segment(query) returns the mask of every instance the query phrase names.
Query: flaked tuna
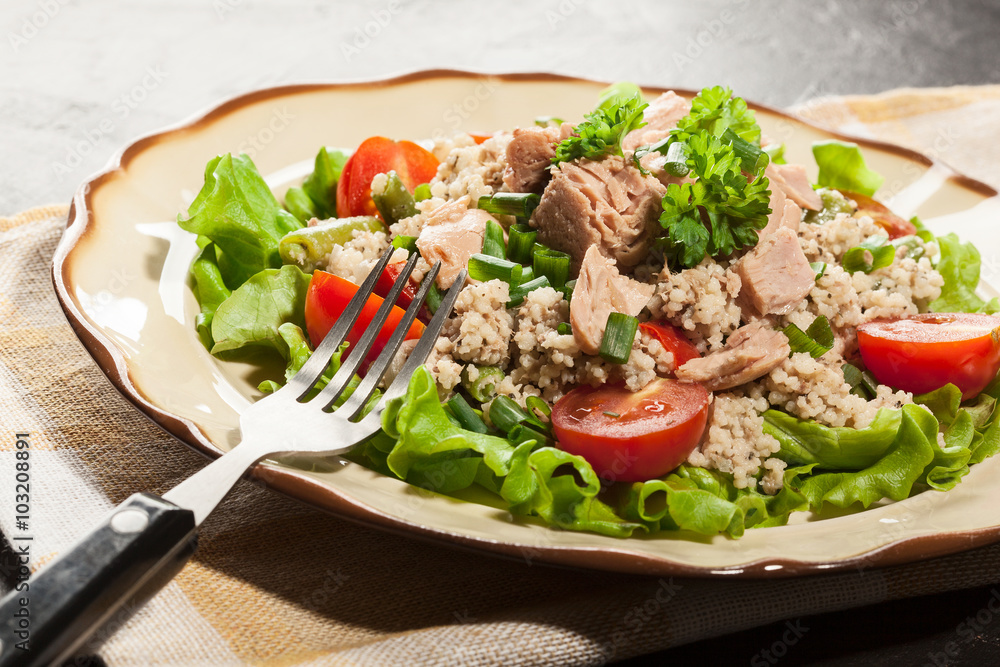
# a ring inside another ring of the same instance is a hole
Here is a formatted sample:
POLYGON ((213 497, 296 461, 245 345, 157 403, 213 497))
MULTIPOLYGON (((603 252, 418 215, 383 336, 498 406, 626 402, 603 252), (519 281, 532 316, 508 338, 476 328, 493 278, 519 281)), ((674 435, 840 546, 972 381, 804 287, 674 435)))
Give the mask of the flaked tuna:
POLYGON ((436 280, 438 287, 445 289, 452 284, 460 271, 467 266, 469 259, 473 254, 481 252, 487 221, 495 219, 484 210, 467 208, 471 198, 468 195, 446 203, 429 213, 427 220, 416 242, 417 247, 422 257, 429 263, 441 261, 442 265, 436 280))
POLYGON ((736 330, 729 337, 724 348, 708 355, 690 360, 676 370, 676 378, 682 381, 702 383, 708 390, 717 391, 731 388, 757 379, 779 366, 790 353, 789 341, 783 332, 769 328, 760 321, 755 321, 736 330))
POLYGON ((591 246, 585 253, 570 303, 570 321, 575 342, 584 353, 593 355, 598 353, 609 314, 615 312, 637 316, 646 305, 653 294, 655 286, 642 283, 621 275, 612 261, 601 254, 596 246, 591 246))
POLYGON ((781 189, 785 195, 801 208, 817 211, 822 209, 822 202, 819 196, 812 188, 803 166, 799 165, 770 163, 765 170, 765 175, 769 180, 771 192, 777 188, 781 189))
POLYGON ((622 147, 625 151, 633 151, 640 146, 653 144, 667 137, 670 131, 677 125, 678 121, 690 112, 691 102, 671 91, 667 91, 651 102, 644 111, 643 118, 647 124, 631 132, 623 138, 622 147))
POLYGON ((553 176, 531 218, 531 224, 538 228, 538 241, 552 248, 568 253, 572 259, 574 273, 578 271, 587 249, 596 245, 603 255, 614 260, 619 267, 633 267, 641 261, 650 249, 659 226, 660 201, 666 188, 653 176, 644 176, 630 163, 617 156, 612 156, 598 162, 587 160, 563 163, 553 171, 553 176))
POLYGON ((734 270, 741 278, 740 298, 754 309, 758 315, 785 314, 809 294, 815 283, 815 274, 802 250, 795 232, 787 227, 780 227, 761 239, 757 245, 735 264, 734 270))
POLYGON ((797 233, 801 222, 802 211, 796 203, 788 198, 780 188, 772 187, 769 207, 772 211, 768 218, 767 224, 758 234, 760 239, 764 239, 779 228, 785 227, 797 233))
POLYGON ((555 153, 555 148, 557 144, 570 136, 572 132, 572 126, 566 122, 559 126, 517 128, 513 132, 513 136, 506 149, 506 166, 503 176, 503 181, 512 192, 542 192, 549 178, 549 168, 555 153))

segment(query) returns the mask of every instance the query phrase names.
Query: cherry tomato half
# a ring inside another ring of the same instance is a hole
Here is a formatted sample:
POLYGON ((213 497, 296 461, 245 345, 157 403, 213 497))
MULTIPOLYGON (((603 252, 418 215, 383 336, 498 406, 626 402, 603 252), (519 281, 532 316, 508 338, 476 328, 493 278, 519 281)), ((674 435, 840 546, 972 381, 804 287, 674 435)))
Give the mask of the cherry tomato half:
POLYGON ((586 459, 601 478, 606 480, 632 482, 662 477, 682 463, 699 443, 706 426, 710 393, 702 386, 661 377, 634 394, 622 385, 605 385, 595 388, 587 386, 574 389, 556 403, 552 410, 551 419, 554 433, 561 449, 586 459))
POLYGON ((859 207, 855 215, 866 215, 871 217, 875 223, 884 229, 890 239, 894 239, 914 234, 918 231, 913 223, 895 214, 883 204, 865 195, 847 190, 838 190, 846 197, 855 201, 859 207))
POLYGON ((663 320, 656 320, 639 324, 640 329, 657 338, 666 350, 674 354, 675 367, 679 367, 688 361, 701 356, 697 349, 690 341, 681 329, 663 320))
POLYGON ((899 320, 877 320, 860 325, 857 330, 860 354, 865 365, 880 383, 917 394, 932 391, 950 382, 962 390, 963 400, 976 396, 993 380, 1000 368, 1000 318, 982 314, 952 313, 930 313, 899 320))
POLYGON ((384 137, 376 136, 365 140, 346 162, 337 185, 337 217, 347 217, 365 215, 379 215, 371 197, 371 182, 375 175, 394 170, 411 193, 416 186, 430 181, 436 174, 439 162, 432 153, 410 141, 394 141, 384 137))
MULTIPOLYGON (((318 345, 340 316, 358 289, 353 283, 334 275, 317 270, 313 274, 306 296, 305 317, 308 334, 314 347, 318 345)), ((374 317, 376 312, 383 302, 382 297, 372 294, 364 306, 356 323, 346 338, 351 344, 344 356, 345 360, 374 317)), ((385 324, 378 335, 362 367, 363 371, 378 355, 385 346, 393 332, 398 326, 404 314, 404 309, 394 306, 385 324)), ((406 339, 418 339, 423 332, 424 325, 416 320, 407 332, 406 339)))

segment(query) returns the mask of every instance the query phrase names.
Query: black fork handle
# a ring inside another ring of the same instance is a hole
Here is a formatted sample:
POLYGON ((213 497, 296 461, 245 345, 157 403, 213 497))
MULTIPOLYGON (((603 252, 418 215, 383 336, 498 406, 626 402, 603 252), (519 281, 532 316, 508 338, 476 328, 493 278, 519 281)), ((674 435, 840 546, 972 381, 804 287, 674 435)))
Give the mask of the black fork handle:
MULTIPOLYGON (((87 639, 109 621, 114 620, 114 627, 120 626, 141 602, 136 596, 145 596, 166 584, 191 556, 196 545, 197 531, 193 513, 150 494, 138 493, 125 500, 96 529, 28 580, 26 563, 19 563, 14 589, 0 601, 0 667, 48 665, 67 659, 82 648, 87 639)), ((30 542, 14 538, 12 542, 15 555, 31 552, 30 542)))

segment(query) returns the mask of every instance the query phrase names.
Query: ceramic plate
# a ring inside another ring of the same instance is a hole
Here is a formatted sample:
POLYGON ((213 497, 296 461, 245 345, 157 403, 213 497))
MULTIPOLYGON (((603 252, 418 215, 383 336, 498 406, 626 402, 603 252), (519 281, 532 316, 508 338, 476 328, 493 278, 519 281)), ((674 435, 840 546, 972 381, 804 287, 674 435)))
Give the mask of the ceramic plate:
MULTIPOLYGON (((67 230, 54 259, 54 286, 77 334, 109 378, 140 410, 188 445, 212 458, 231 448, 239 440, 238 415, 256 396, 261 369, 211 358, 192 327, 197 305, 185 278, 195 251, 194 239, 173 222, 201 187, 205 163, 220 152, 248 152, 278 194, 311 171, 311 160, 321 145, 352 147, 370 135, 416 139, 531 124, 535 116, 550 115, 573 119, 590 110, 605 84, 545 74, 486 75, 433 70, 377 82, 288 86, 258 91, 232 99, 191 120, 136 141, 114 159, 108 169, 83 184, 75 196, 67 230)), ((640 573, 742 576, 788 576, 825 570, 899 563, 957 551, 1000 539, 1000 457, 976 466, 957 488, 947 493, 930 492, 863 512, 819 520, 802 512, 788 526, 750 530, 738 541, 722 537, 691 539, 669 534, 623 539, 549 529, 533 521, 515 520, 504 510, 430 493, 333 457, 262 463, 251 475, 271 488, 344 517, 389 530, 531 561, 640 573)), ((912 151, 861 139, 869 165, 886 177, 880 196, 904 216, 919 214, 938 233, 954 230, 976 243, 986 258, 1000 257, 1000 238, 989 232, 998 215, 996 192, 912 151)), ((838 136, 766 107, 755 106, 764 134, 787 145, 788 161, 811 165, 811 142, 838 136)))

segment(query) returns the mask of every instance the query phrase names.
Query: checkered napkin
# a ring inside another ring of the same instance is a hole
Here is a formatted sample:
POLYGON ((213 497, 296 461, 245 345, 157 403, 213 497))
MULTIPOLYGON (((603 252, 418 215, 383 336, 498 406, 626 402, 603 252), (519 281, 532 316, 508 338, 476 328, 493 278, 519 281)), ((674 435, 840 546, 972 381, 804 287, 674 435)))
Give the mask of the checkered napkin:
MULTIPOLYGON (((393 535, 343 521, 243 481, 203 526, 199 550, 190 564, 148 604, 132 616, 117 618, 86 648, 114 667, 137 665, 397 665, 543 665, 599 664, 801 615, 845 609, 884 601, 1000 582, 1000 545, 905 566, 773 581, 705 580, 573 571, 473 554, 393 535)), ((136 491, 164 492, 205 464, 204 459, 158 429, 114 390, 75 337, 53 296, 49 273, 52 254, 66 222, 67 209, 48 206, 0 220, 0 527, 7 537, 17 536, 13 482, 16 433, 28 433, 31 446, 31 523, 33 568, 39 568, 76 540, 110 509, 136 491)), ((1000 187, 995 148, 1000 142, 1000 86, 897 91, 880 96, 818 100, 797 109, 803 115, 845 131, 904 144, 934 155, 968 174, 1000 187)))

